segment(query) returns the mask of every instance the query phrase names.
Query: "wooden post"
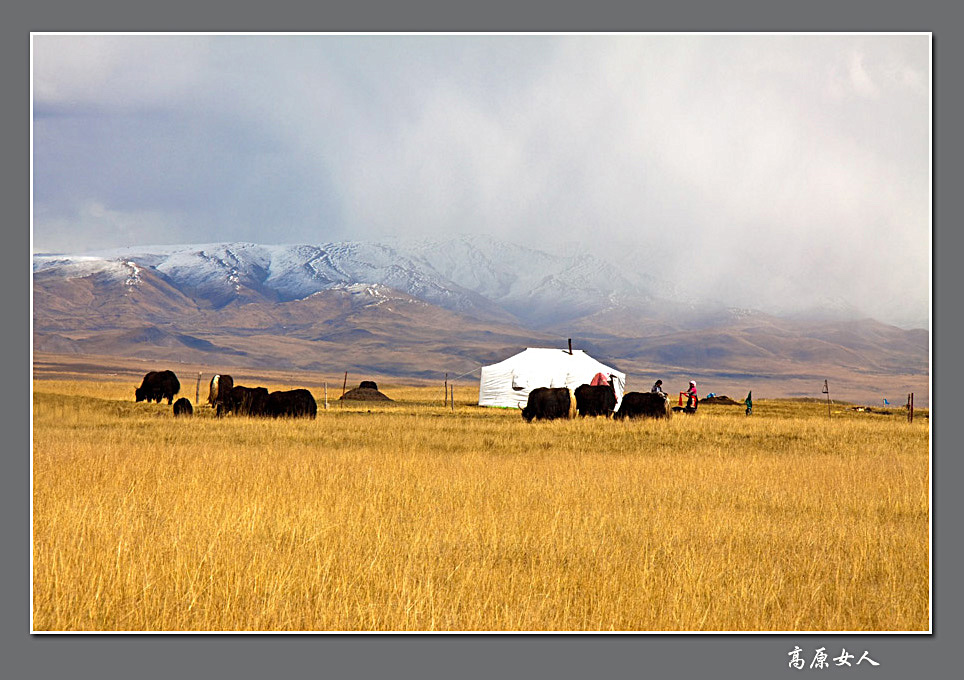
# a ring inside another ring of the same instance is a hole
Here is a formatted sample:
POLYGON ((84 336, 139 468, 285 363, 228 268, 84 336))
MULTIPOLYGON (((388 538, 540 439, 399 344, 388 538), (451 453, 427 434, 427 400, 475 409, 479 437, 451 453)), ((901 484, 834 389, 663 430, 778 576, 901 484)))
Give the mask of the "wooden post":
POLYGON ((914 410, 914 394, 909 392, 907 400, 907 412, 908 422, 911 423, 913 422, 914 410))
POLYGON ((830 418, 832 414, 831 413, 831 405, 832 403, 829 391, 828 382, 825 378, 824 388, 823 389, 823 393, 827 394, 828 414, 828 418, 830 418))
POLYGON ((444 386, 443 407, 447 405, 449 400, 448 385, 447 377, 449 373, 445 372, 444 386))
POLYGON ((199 389, 202 373, 198 372, 196 388, 196 394, 195 403, 196 405, 200 403, 199 400, 199 389))
POLYGON ((347 390, 347 379, 348 373, 346 370, 344 377, 343 388, 342 397, 344 396, 347 390))
POLYGON ((324 409, 327 410, 328 408, 328 397, 327 382, 325 382, 324 385, 324 409))
POLYGON ((568 353, 571 355, 573 355, 572 346, 572 341, 570 337, 568 340, 568 353))
POLYGON ((451 410, 454 411, 454 382, 453 384, 450 391, 451 397, 451 410))

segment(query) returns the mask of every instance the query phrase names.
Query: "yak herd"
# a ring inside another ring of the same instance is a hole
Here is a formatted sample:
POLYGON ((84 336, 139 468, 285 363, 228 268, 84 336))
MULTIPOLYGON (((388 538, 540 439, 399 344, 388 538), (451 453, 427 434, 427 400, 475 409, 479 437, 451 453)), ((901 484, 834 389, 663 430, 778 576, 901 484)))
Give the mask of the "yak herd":
MULTIPOLYGON (((662 393, 654 393, 630 392, 625 394, 617 410, 617 401, 614 388, 609 384, 592 385, 584 384, 571 391, 568 387, 557 388, 541 387, 531 391, 526 405, 522 410, 522 418, 530 423, 533 419, 549 420, 571 418, 577 416, 603 416, 618 419, 633 418, 668 418, 675 409, 670 409, 667 396, 662 393)), ((689 414, 695 411, 695 407, 682 409, 689 414)))
MULTIPOLYGON (((624 395, 618 409, 615 391, 612 385, 605 382, 601 384, 583 384, 573 390, 567 387, 556 388, 540 387, 531 391, 525 407, 520 407, 524 421, 562 419, 580 416, 603 416, 617 419, 634 418, 667 418, 674 411, 695 412, 696 405, 684 409, 670 408, 667 396, 662 393, 629 392, 624 395)), ((317 404, 309 389, 268 392, 266 388, 235 385, 231 375, 214 375, 210 383, 208 401, 218 418, 231 413, 244 416, 316 418, 317 404)), ((180 382, 171 370, 148 372, 135 392, 135 401, 160 402, 165 398, 172 405, 174 416, 189 416, 193 414, 192 404, 186 397, 173 401, 180 388, 180 382)))
MULTIPOLYGON (((232 377, 228 375, 215 375, 210 382, 208 402, 216 411, 218 417, 231 413, 238 415, 270 417, 302 417, 315 418, 317 413, 317 403, 308 389, 269 392, 265 387, 247 387, 234 384, 232 377)), ((135 389, 135 401, 161 402, 165 398, 170 405, 181 387, 174 372, 168 370, 159 372, 151 371, 144 376, 141 386, 135 389)), ((193 414, 193 407, 188 399, 182 397, 172 404, 174 416, 188 416, 193 414)))

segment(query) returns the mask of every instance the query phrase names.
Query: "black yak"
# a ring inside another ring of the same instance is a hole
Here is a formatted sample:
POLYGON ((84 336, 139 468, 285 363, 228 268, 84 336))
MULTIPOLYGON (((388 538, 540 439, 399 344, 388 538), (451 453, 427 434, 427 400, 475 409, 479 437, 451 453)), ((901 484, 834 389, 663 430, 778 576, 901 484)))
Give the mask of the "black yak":
POLYGON ((315 419, 317 411, 317 404, 309 389, 296 389, 288 391, 278 391, 270 393, 266 402, 265 415, 273 417, 307 417, 315 419))
POLYGON ((575 399, 570 389, 565 387, 561 388, 553 388, 542 387, 532 390, 529 395, 526 407, 522 409, 522 417, 528 422, 537 419, 550 420, 560 418, 571 418, 575 416, 575 399))
POLYGON ((608 384, 595 385, 583 384, 576 388, 574 392, 577 410, 580 416, 604 416, 609 417, 613 412, 616 406, 616 397, 614 388, 608 384))
POLYGON ((175 417, 182 416, 193 416, 193 408, 191 402, 186 398, 181 397, 173 405, 173 413, 175 417))
POLYGON ((263 387, 250 388, 238 385, 234 385, 224 398, 218 400, 216 408, 218 417, 232 412, 238 415, 261 416, 267 414, 268 390, 263 387))
POLYGON ((619 408, 614 414, 615 419, 650 417, 651 418, 667 418, 671 415, 668 399, 664 394, 649 392, 629 392, 624 395, 619 408))
POLYGON ((155 371, 148 372, 144 377, 140 387, 135 388, 135 398, 136 402, 144 401, 160 403, 162 399, 167 398, 169 406, 173 402, 173 398, 180 391, 180 384, 175 374, 169 370, 159 372, 155 371))

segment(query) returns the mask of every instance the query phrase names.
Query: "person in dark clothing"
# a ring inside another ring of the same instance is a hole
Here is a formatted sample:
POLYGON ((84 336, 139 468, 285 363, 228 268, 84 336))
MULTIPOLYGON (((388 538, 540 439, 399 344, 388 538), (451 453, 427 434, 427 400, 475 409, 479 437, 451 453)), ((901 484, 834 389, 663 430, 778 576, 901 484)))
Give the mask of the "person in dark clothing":
POLYGON ((665 393, 662 388, 662 380, 657 380, 653 386, 650 392, 665 395, 665 393))

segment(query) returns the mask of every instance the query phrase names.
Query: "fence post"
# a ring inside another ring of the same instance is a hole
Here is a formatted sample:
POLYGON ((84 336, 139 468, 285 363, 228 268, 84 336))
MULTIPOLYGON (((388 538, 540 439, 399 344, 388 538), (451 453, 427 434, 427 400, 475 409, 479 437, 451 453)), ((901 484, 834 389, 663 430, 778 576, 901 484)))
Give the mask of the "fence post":
POLYGON ((198 372, 196 387, 196 392, 195 405, 199 405, 199 389, 202 373, 198 372))
POLYGON ((328 408, 328 397, 327 382, 325 382, 324 385, 324 409, 327 410, 328 408))
POLYGON ((345 394, 347 389, 347 379, 348 373, 346 370, 344 377, 343 388, 342 396, 343 398, 345 394))
POLYGON ((444 384, 443 407, 447 405, 449 400, 448 383, 447 378, 449 373, 445 372, 444 384))

